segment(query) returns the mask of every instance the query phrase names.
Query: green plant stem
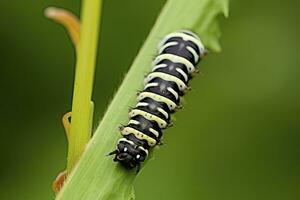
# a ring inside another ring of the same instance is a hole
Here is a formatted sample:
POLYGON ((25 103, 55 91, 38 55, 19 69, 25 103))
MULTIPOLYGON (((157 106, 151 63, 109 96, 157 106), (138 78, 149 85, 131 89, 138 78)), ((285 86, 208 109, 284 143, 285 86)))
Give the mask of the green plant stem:
POLYGON ((120 136, 117 128, 120 123, 126 123, 128 120, 128 106, 134 106, 136 102, 136 91, 141 90, 144 76, 150 69, 152 59, 151 55, 155 55, 157 50, 156 48, 159 41, 166 34, 179 29, 190 29, 197 33, 202 39, 206 46, 211 50, 216 51, 220 50, 218 39, 220 34, 217 17, 221 13, 227 14, 227 0, 169 0, 165 6, 156 23, 126 76, 123 82, 110 105, 95 133, 88 145, 83 155, 70 175, 61 191, 57 197, 57 200, 125 200, 134 198, 133 189, 133 183, 136 176, 135 171, 129 171, 124 169, 112 161, 112 157, 105 157, 106 154, 115 149, 116 142, 120 136))
POLYGON ((91 100, 93 85, 94 73, 96 56, 98 39, 99 25, 101 13, 101 0, 84 0, 82 4, 82 11, 79 46, 77 52, 77 59, 75 76, 72 109, 72 113, 71 130, 69 140, 67 171, 70 172, 81 155, 91 135, 91 117, 93 110, 93 106, 91 106, 91 100))

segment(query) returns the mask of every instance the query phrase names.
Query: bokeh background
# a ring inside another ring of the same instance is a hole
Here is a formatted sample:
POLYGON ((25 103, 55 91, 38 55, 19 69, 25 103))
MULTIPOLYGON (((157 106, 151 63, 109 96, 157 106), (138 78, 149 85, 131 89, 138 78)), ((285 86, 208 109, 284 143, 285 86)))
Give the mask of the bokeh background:
MULTIPOLYGON (((155 159, 148 163, 136 181, 136 191, 137 199, 144 200, 157 199, 254 200, 277 199, 293 200, 300 199, 299 127, 300 101, 300 62, 299 49, 300 39, 299 12, 300 2, 293 0, 254 0, 250 1, 232 1, 229 20, 221 19, 223 53, 209 55, 201 65, 203 75, 192 80, 193 91, 185 98, 185 110, 176 114, 176 126, 166 131, 164 142, 167 143, 155 152, 155 159)), ((0 200, 29 200, 54 199, 50 185, 59 171, 63 170, 65 166, 67 145, 60 119, 64 112, 70 111, 75 59, 72 45, 65 31, 62 27, 43 17, 43 9, 50 5, 60 6, 79 13, 80 0, 28 0, 24 1, 10 0, 0 0, 0 86, 1 90, 0 107, 0 200)), ((147 1, 133 0, 129 1, 107 0, 104 4, 104 12, 95 84, 94 99, 96 105, 95 122, 99 121, 118 86, 146 37, 165 1, 163 0, 147 1)))

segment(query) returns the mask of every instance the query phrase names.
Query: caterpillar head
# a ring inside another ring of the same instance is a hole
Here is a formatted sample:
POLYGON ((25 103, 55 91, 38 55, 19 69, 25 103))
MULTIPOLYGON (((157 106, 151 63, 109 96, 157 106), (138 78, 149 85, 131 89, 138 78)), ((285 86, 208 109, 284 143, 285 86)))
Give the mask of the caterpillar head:
POLYGON ((121 138, 118 143, 116 150, 108 154, 109 155, 115 155, 114 161, 119 163, 126 168, 129 169, 137 168, 137 172, 139 171, 141 163, 142 162, 146 159, 148 152, 147 150, 140 146, 136 145, 131 141, 128 140, 124 138, 121 138))

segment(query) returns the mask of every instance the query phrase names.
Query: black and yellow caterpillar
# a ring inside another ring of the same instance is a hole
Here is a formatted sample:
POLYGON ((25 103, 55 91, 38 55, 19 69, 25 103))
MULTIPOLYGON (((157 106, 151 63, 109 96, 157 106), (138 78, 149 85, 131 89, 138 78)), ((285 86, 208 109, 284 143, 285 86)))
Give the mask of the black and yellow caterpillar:
POLYGON ((129 123, 125 126, 119 127, 123 138, 119 139, 116 150, 107 155, 115 155, 114 161, 118 162, 125 167, 129 169, 137 167, 137 172, 140 168, 141 163, 145 160, 148 155, 148 150, 159 143, 162 136, 162 129, 169 127, 171 118, 170 114, 176 111, 180 106, 180 98, 189 89, 188 82, 192 78, 193 74, 197 73, 196 65, 206 53, 204 46, 199 38, 193 32, 186 30, 180 30, 166 36, 160 43, 158 47, 159 51, 153 62, 153 66, 152 71, 145 78, 145 89, 138 94, 138 102, 135 108, 129 110, 129 123))

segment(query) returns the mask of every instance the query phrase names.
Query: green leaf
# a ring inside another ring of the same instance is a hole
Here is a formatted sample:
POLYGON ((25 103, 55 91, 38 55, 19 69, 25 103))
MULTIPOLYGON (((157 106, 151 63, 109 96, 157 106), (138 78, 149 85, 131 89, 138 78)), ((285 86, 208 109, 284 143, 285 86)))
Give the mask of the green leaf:
POLYGON ((197 33, 200 37, 208 49, 212 51, 220 51, 220 46, 218 40, 220 36, 220 31, 218 25, 218 16, 221 14, 228 15, 228 0, 169 0, 166 4, 158 18, 152 30, 136 58, 103 118, 93 137, 89 143, 83 155, 69 177, 62 190, 57 197, 58 200, 115 200, 134 199, 133 184, 136 177, 135 171, 127 171, 112 161, 112 157, 105 157, 106 154, 115 149, 116 143, 120 136, 117 128, 120 123, 126 123, 128 120, 128 107, 136 104, 136 91, 141 90, 143 86, 143 78, 145 74, 150 71, 150 65, 153 58, 157 51, 157 45, 161 39, 168 33, 181 29, 188 29, 197 33))

